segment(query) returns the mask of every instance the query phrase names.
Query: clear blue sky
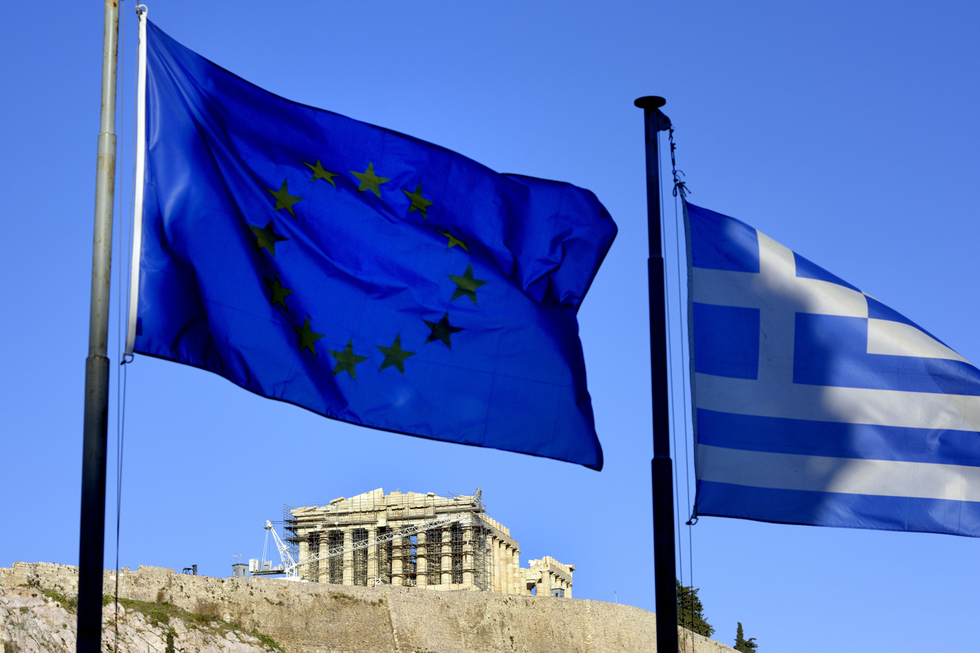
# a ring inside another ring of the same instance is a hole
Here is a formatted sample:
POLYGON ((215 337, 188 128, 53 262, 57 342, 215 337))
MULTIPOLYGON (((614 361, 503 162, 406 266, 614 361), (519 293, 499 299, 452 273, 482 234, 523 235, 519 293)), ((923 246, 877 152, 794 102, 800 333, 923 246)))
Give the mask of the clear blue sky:
MULTIPOLYGON (((265 519, 280 519, 283 503, 315 503, 374 489, 466 494, 481 486, 491 515, 511 528, 525 560, 548 554, 576 566, 575 596, 654 609, 649 464, 652 453, 649 390, 642 113, 631 104, 640 95, 663 94, 676 129, 679 161, 697 204, 740 218, 916 321, 974 363, 980 362, 978 279, 980 148, 980 9, 968 2, 615 2, 376 3, 270 2, 207 3, 177 0, 150 4, 150 18, 180 42, 228 69, 282 96, 407 133, 461 152, 497 170, 568 181, 594 191, 619 224, 620 234, 580 311, 581 332, 606 468, 600 473, 563 463, 355 428, 252 395, 211 374, 139 357, 129 372, 120 564, 181 568, 196 562, 204 575, 229 576, 233 553, 259 557, 265 519)), ((81 437, 102 36, 102 3, 19 3, 6 7, 1 27, 0 194, 4 201, 2 274, 7 290, 0 333, 0 566, 19 561, 77 562, 81 437)), ((979 541, 948 536, 823 529, 704 518, 693 530, 693 577, 718 640, 732 644, 738 620, 765 652, 975 650, 979 541)), ((120 142, 122 207, 129 203, 136 31, 134 5, 127 1, 120 142)), ((107 566, 114 564, 115 423, 110 454, 110 527, 107 566)), ((683 530, 683 578, 690 583, 688 529, 683 530)))

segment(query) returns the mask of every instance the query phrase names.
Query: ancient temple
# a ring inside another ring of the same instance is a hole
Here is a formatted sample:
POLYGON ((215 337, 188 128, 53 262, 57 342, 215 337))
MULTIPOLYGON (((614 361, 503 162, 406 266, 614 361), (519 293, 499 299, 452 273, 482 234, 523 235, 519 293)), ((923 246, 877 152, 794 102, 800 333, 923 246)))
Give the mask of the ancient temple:
POLYGON ((527 568, 520 567, 520 548, 509 529, 487 515, 478 489, 473 495, 439 496, 432 494, 392 492, 386 495, 381 488, 354 497, 333 499, 328 505, 291 508, 284 525, 286 542, 295 547, 300 577, 310 582, 371 586, 382 584, 404 585, 444 591, 471 590, 523 595, 532 594, 571 597, 573 566, 563 564, 548 556, 530 561, 527 568))

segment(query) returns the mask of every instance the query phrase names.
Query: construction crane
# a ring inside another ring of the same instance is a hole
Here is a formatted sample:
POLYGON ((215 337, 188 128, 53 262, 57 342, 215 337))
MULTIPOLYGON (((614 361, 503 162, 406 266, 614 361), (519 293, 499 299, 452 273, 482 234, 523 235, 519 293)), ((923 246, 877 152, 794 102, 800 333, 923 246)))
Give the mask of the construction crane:
POLYGON ((249 571, 252 576, 286 575, 286 580, 300 580, 295 572, 296 564, 291 555, 287 546, 280 538, 271 521, 267 520, 264 527, 266 534, 262 557, 260 560, 250 559, 249 564, 249 571), (271 561, 267 558, 270 533, 274 540, 274 544, 280 557, 281 563, 276 567, 271 567, 271 561))
POLYGON ((403 527, 397 530, 389 531, 359 542, 335 546, 309 556, 297 562, 293 558, 276 531, 271 521, 265 521, 266 543, 261 561, 250 560, 250 573, 254 576, 284 575, 286 580, 307 582, 299 577, 299 568, 317 562, 392 541, 397 537, 407 537, 421 532, 455 523, 466 525, 475 521, 470 513, 454 513, 440 516, 434 519, 403 527), (273 537, 281 562, 277 567, 271 567, 271 561, 266 560, 269 534, 273 537))

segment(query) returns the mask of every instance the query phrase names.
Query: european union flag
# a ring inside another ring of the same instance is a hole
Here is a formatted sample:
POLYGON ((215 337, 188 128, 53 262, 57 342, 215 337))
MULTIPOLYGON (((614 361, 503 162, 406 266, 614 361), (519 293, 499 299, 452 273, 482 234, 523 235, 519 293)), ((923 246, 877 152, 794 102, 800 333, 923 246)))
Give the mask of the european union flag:
POLYGON ((693 381, 698 513, 784 523, 980 536, 980 371, 925 330, 860 290, 738 220, 687 203, 694 377, 693 381))
POLYGON ((575 315, 616 232, 615 224, 592 193, 567 184, 494 172, 458 154, 398 133, 282 99, 247 82, 191 52, 150 23, 148 39, 147 147, 136 351, 212 371, 261 396, 289 402, 334 419, 415 436, 543 456, 601 469, 602 455, 595 428, 575 315))

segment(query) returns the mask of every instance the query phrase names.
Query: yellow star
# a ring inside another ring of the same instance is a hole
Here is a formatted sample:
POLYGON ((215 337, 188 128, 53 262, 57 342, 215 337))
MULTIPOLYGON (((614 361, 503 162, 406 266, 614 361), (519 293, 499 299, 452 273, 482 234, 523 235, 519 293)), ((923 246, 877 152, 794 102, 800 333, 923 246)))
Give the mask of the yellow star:
POLYGON ((304 198, 289 195, 286 181, 285 179, 278 192, 270 189, 265 189, 277 199, 275 209, 277 211, 285 207, 293 217, 296 217, 292 207, 293 203, 294 204, 304 198))
POLYGON ((315 356, 316 354, 314 343, 325 335, 313 332, 310 326, 310 320, 307 316, 303 327, 293 326, 299 336, 300 339, 299 346, 301 352, 304 348, 309 349, 315 356))
POLYGON ((315 165, 304 162, 313 172, 313 176, 310 181, 314 181, 318 179, 322 179, 328 182, 336 188, 336 184, 332 178, 338 174, 326 170, 322 167, 319 158, 315 165))
POLYGON ((355 366, 369 359, 365 356, 360 356, 353 353, 352 340, 350 340, 342 351, 329 350, 331 354, 337 360, 337 364, 333 370, 333 376, 346 371, 352 379, 356 379, 356 373, 355 366))
POLYGON ((409 209, 409 213, 415 210, 419 210, 427 221, 427 207, 433 204, 433 202, 422 197, 421 183, 419 183, 415 192, 411 193, 404 189, 402 191, 411 201, 411 205, 409 209))
POLYGON ((369 163, 367 170, 363 174, 352 170, 351 173, 360 180, 359 191, 371 190, 377 197, 381 197, 379 188, 381 184, 390 180, 390 178, 383 178, 376 175, 373 169, 373 163, 369 163))
POLYGON ((449 249, 456 245, 460 246, 463 250, 468 251, 467 246, 463 242, 452 235, 447 231, 439 231, 439 233, 447 237, 448 241, 447 249, 449 249))
POLYGON ((463 276, 448 275, 452 281, 456 284, 457 288, 452 296, 451 301, 462 296, 466 296, 470 298, 474 304, 477 304, 476 290, 488 282, 485 280, 481 280, 473 278, 473 268, 471 263, 465 272, 463 276))
POLYGON ((265 228, 257 227, 249 224, 249 226, 256 238, 256 245, 258 249, 266 249, 274 258, 275 254, 275 244, 288 239, 281 236, 274 232, 274 224, 271 220, 265 228))
POLYGON ((270 301, 271 305, 280 304, 288 313, 288 307, 286 306, 285 299, 290 293, 291 295, 293 291, 282 286, 277 273, 275 273, 272 281, 266 278, 264 279, 271 292, 270 301))
POLYGON ((376 345, 377 348, 384 354, 385 358, 379 370, 380 371, 388 367, 393 366, 404 375, 404 360, 409 357, 414 356, 416 352, 412 352, 403 350, 400 341, 400 334, 398 334, 395 339, 391 347, 387 347, 376 345))

